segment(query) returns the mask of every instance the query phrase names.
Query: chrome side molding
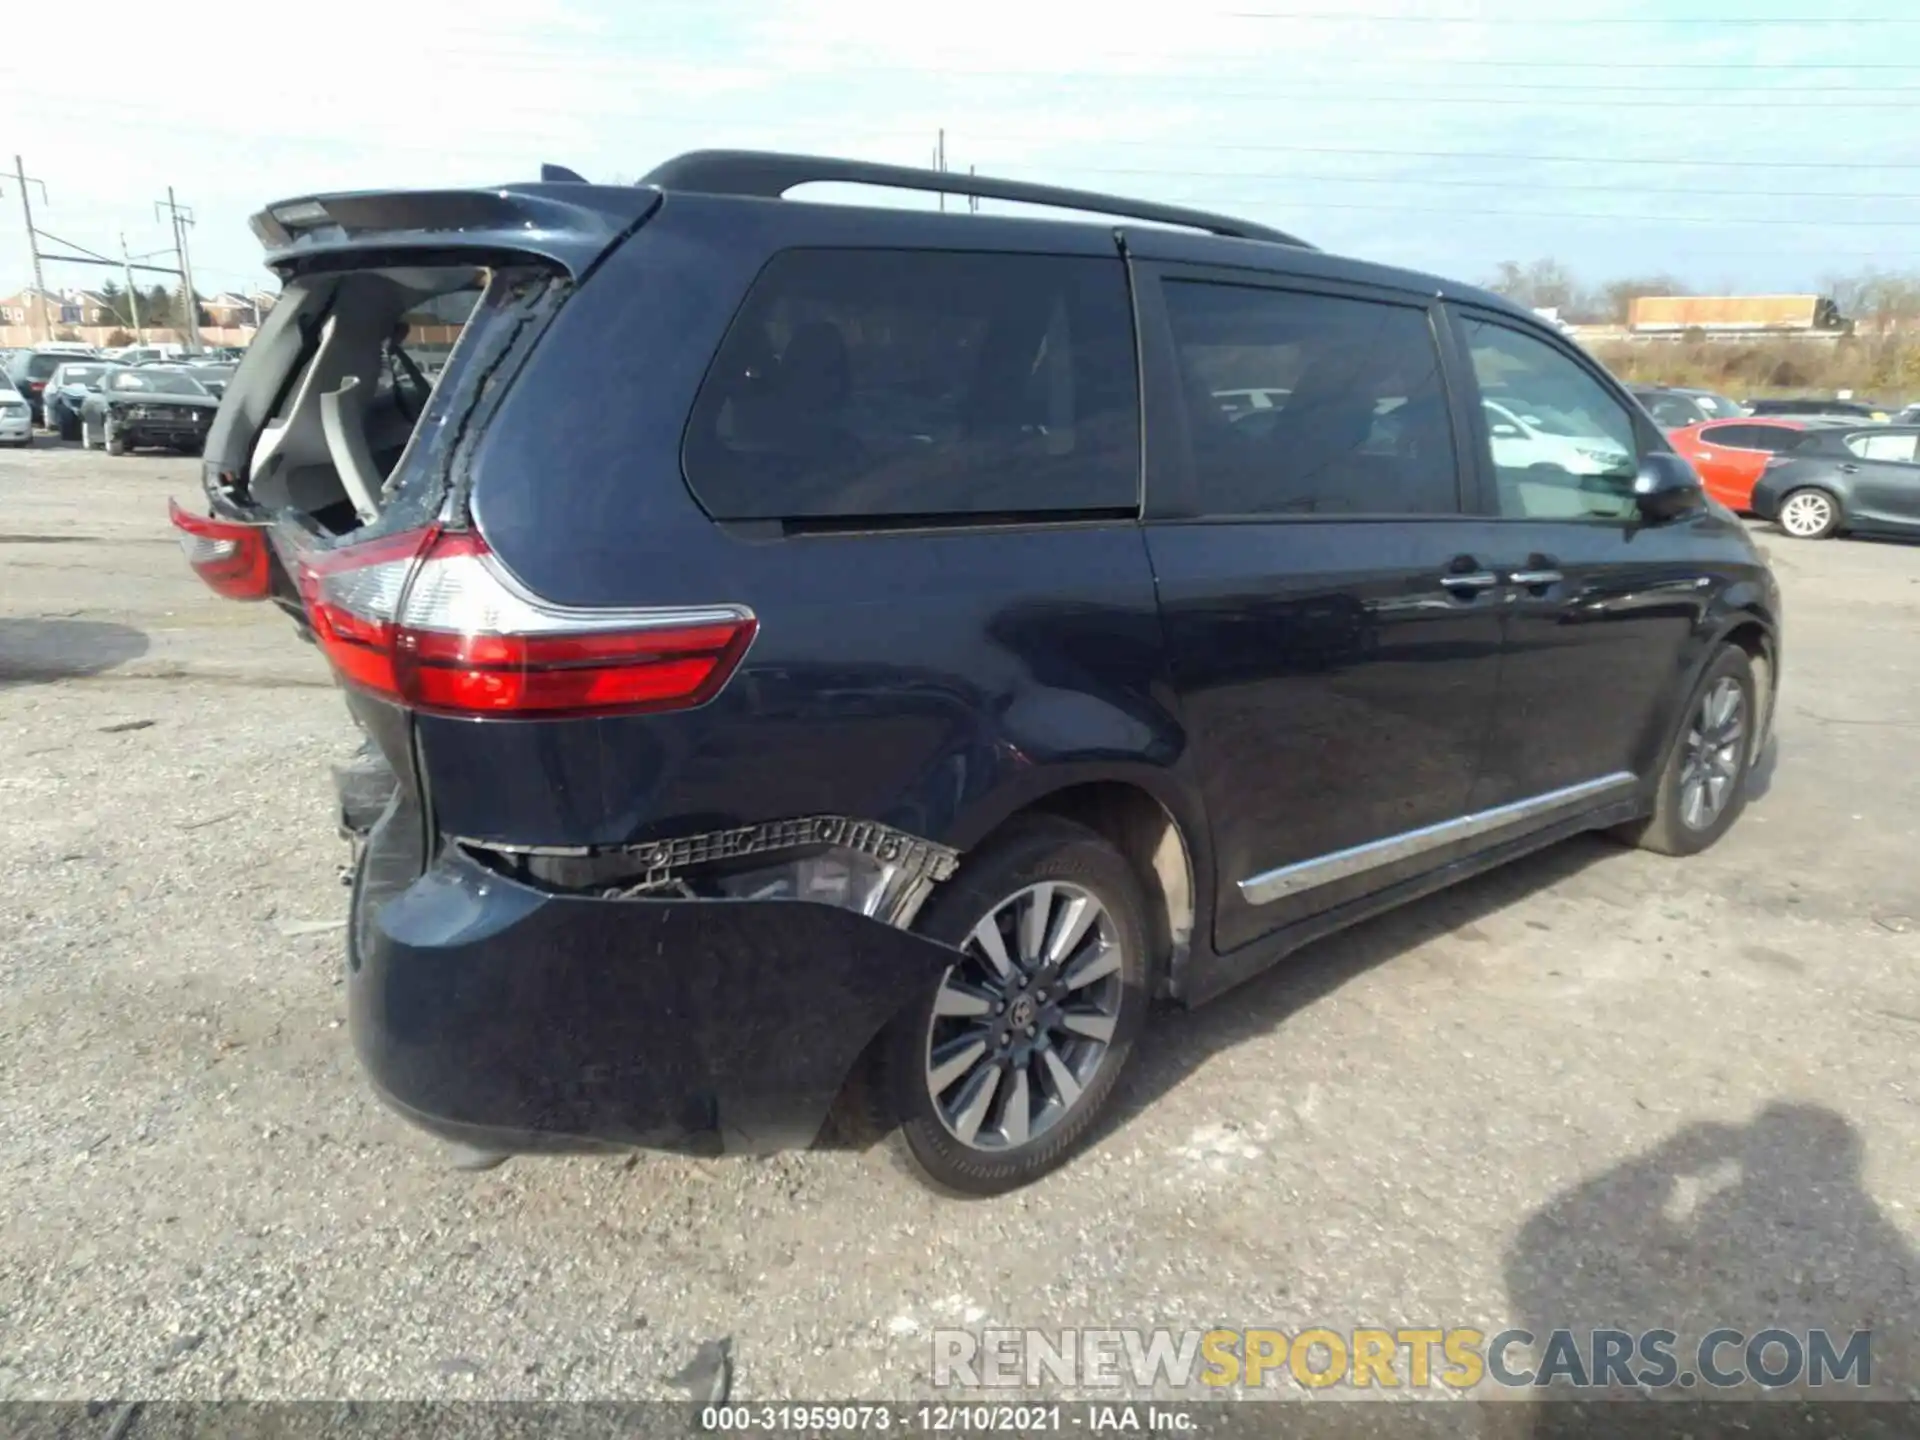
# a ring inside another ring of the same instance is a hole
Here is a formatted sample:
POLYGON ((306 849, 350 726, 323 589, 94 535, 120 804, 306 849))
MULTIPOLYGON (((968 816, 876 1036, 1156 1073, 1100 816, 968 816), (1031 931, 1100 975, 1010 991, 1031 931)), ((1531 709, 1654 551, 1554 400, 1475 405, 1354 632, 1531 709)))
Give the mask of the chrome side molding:
POLYGON ((1638 782, 1633 773, 1623 771, 1321 856, 1284 866, 1238 881, 1240 892, 1250 904, 1261 905, 1388 865, 1563 809, 1631 790, 1638 782))

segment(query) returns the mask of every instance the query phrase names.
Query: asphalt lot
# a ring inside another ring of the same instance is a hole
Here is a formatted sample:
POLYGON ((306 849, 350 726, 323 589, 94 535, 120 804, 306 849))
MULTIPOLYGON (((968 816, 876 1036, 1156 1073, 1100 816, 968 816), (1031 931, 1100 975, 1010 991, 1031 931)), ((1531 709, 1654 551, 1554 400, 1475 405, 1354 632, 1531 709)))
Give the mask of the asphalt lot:
POLYGON ((0 1397, 682 1397, 670 1380, 704 1341, 731 1336, 737 1397, 913 1396, 929 1392, 935 1326, 1390 1326, 1873 1327, 1876 1388, 1920 1397, 1920 865, 1920 546, 1768 538, 1788 599, 1788 649, 1775 764, 1741 825, 1711 854, 1685 863, 1579 840, 1320 945, 1208 1010, 1161 1018, 1137 1058, 1118 1122, 1095 1152, 1016 1198, 968 1205, 927 1195, 876 1149, 709 1162, 675 1159, 520 1161, 479 1176, 449 1170, 433 1144, 383 1109, 361 1084, 341 1020, 342 885, 325 762, 352 744, 323 664, 276 611, 218 601, 189 574, 166 529, 165 500, 197 493, 194 460, 102 457, 45 444, 0 457, 0 1320, 0 1397))

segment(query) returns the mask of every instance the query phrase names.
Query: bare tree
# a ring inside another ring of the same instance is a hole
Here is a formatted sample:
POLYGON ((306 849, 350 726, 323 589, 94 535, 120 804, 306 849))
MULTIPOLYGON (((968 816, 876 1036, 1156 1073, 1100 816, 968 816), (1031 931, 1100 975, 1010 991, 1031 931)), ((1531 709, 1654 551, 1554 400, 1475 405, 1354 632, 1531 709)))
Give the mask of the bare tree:
POLYGON ((1627 321, 1633 300, 1649 296, 1675 296, 1692 294, 1692 290, 1676 277, 1661 273, 1635 277, 1624 277, 1608 282, 1599 288, 1597 309, 1601 318, 1608 323, 1621 324, 1627 321))
POLYGON ((1542 258, 1524 264, 1514 261, 1503 261, 1497 267, 1494 277, 1487 282, 1487 288, 1504 295, 1518 303, 1534 309, 1554 308, 1570 316, 1583 309, 1583 298, 1577 281, 1566 267, 1553 258, 1542 258))

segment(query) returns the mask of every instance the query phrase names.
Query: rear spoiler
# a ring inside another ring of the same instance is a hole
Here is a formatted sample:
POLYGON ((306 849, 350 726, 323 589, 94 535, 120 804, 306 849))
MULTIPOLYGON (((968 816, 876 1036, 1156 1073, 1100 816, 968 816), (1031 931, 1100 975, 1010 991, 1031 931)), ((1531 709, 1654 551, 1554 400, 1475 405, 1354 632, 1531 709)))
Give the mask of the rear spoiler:
POLYGON ((410 257, 500 254, 526 255, 559 264, 577 281, 610 245, 650 215, 662 200, 659 190, 647 187, 585 185, 575 180, 484 189, 346 193, 296 198, 275 203, 253 216, 249 224, 265 248, 267 266, 284 276, 331 260, 377 252, 403 263, 410 257))

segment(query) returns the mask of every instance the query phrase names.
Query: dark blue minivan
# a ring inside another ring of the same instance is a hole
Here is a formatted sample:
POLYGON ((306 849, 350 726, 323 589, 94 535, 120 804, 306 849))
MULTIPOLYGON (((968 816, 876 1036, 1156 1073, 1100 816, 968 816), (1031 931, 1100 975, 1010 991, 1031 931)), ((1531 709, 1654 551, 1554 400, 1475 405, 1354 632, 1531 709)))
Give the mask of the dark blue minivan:
POLYGON ((1490 293, 1345 258, 1235 219, 1077 191, 827 159, 706 151, 671 161, 636 186, 594 186, 565 171, 490 190, 331 195, 275 204, 253 221, 285 289, 227 392, 204 453, 209 514, 174 512, 192 564, 222 594, 279 601, 332 664, 366 745, 338 769, 342 825, 357 847, 347 961, 352 1036, 373 1083, 403 1114, 476 1155, 643 1147, 711 1154, 808 1145, 832 1115, 879 1118, 930 1182, 959 1193, 999 1193, 1055 1167, 1093 1134, 1153 1002, 1204 1002, 1321 934, 1560 838, 1600 827, 1670 855, 1701 851, 1733 824, 1766 732, 1779 669, 1779 592, 1760 555, 1621 386, 1552 326, 1490 293), (1058 220, 798 202, 786 191, 825 180, 1052 205, 1058 220))

